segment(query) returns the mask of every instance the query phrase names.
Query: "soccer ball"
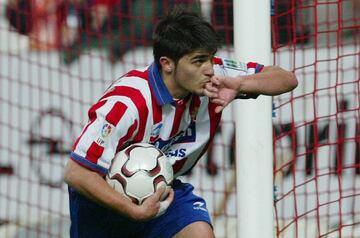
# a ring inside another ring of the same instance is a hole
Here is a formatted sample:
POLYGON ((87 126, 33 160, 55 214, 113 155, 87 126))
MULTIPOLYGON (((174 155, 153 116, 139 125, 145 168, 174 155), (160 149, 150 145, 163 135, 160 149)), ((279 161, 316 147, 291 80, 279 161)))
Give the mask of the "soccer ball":
POLYGON ((123 194, 135 203, 140 205, 146 198, 150 196, 159 188, 163 186, 166 188, 164 193, 162 195, 161 200, 164 200, 167 196, 170 190, 171 186, 170 186, 173 179, 173 170, 171 165, 166 156, 163 152, 152 145, 147 143, 134 143, 116 154, 105 180, 117 191, 123 194))

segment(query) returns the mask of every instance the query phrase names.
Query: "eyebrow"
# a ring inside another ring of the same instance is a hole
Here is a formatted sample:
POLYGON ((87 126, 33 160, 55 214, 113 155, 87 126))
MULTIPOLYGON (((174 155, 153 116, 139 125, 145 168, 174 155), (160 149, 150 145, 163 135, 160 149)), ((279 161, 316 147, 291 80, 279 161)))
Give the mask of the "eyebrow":
POLYGON ((211 58, 214 56, 210 54, 200 54, 198 55, 197 55, 193 57, 191 57, 191 60, 202 59, 206 59, 211 58))

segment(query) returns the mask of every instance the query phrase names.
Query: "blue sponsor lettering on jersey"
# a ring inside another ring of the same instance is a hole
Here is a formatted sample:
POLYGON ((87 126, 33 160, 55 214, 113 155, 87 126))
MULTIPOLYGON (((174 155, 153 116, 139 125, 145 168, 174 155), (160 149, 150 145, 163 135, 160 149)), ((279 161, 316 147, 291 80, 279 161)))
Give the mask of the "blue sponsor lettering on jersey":
POLYGON ((163 125, 161 121, 160 123, 156 123, 158 124, 153 125, 151 133, 151 135, 149 136, 154 137, 160 136, 159 135, 160 131, 163 125))
POLYGON ((182 149, 172 150, 171 149, 165 152, 165 155, 168 157, 178 157, 182 158, 185 157, 186 153, 186 148, 180 148, 182 149))
POLYGON ((172 154, 176 153, 178 156, 176 157, 180 157, 185 156, 185 153, 186 149, 180 149, 176 151, 171 151, 169 150, 172 145, 186 143, 194 142, 196 141, 196 137, 195 122, 191 122, 191 123, 187 129, 183 131, 181 131, 171 138, 167 140, 163 140, 159 137, 154 143, 155 146, 166 153, 172 154))

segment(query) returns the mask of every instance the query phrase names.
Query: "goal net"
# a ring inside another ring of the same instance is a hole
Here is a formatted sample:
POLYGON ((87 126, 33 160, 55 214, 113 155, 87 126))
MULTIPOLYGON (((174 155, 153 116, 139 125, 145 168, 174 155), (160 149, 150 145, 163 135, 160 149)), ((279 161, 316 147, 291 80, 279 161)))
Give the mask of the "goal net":
POLYGON ((360 82, 359 70, 360 64, 359 1, 276 1, 278 12, 273 18, 273 46, 275 63, 294 71, 299 81, 299 86, 293 93, 274 98, 275 115, 274 120, 274 172, 276 233, 278 237, 360 237, 360 130, 360 82))
MULTIPOLYGON (((216 1, 212 0, 120 1, 78 1, 0 0, 0 129, 1 133, 0 150, 0 237, 69 237, 69 216, 67 187, 62 180, 64 166, 69 157, 72 144, 87 121, 86 113, 90 105, 100 97, 111 81, 131 69, 145 66, 152 62, 151 33, 155 22, 162 13, 175 4, 184 4, 187 8, 200 12, 215 28, 224 39, 224 46, 217 52, 220 56, 232 58, 234 54, 233 43, 233 6, 231 0, 216 1)), ((307 0, 297 1, 275 0, 273 4, 272 23, 272 46, 274 63, 295 73, 299 81, 299 87, 292 92, 273 98, 274 190, 274 207, 275 233, 277 237, 360 237, 360 51, 359 0, 332 1, 328 0, 316 1, 307 0)), ((192 172, 182 178, 195 186, 196 193, 204 197, 213 221, 216 236, 225 238, 236 237, 236 188, 234 119, 232 107, 228 107, 224 112, 221 125, 209 150, 192 172)))

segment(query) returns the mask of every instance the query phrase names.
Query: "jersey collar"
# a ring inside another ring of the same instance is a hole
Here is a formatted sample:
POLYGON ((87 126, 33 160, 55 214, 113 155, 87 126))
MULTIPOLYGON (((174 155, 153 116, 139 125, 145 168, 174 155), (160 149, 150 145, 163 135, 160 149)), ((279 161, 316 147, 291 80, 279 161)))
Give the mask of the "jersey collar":
POLYGON ((167 88, 161 76, 158 68, 156 64, 152 63, 149 67, 149 75, 150 87, 151 87, 153 92, 154 92, 157 103, 161 106, 167 104, 173 104, 174 102, 173 98, 167 88))

